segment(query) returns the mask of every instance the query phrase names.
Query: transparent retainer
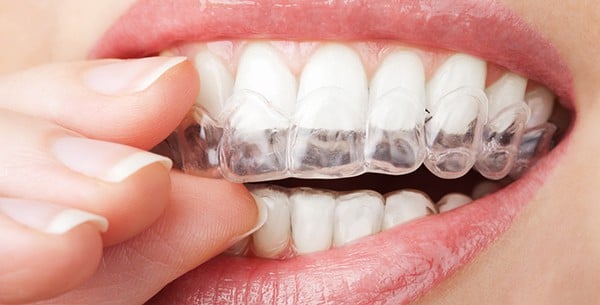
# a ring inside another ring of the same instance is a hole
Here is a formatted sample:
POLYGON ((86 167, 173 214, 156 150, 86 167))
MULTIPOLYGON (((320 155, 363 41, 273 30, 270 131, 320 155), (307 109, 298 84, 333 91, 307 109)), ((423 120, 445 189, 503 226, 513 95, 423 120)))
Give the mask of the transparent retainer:
POLYGON ((510 173, 510 178, 517 179, 530 168, 533 167, 538 160, 549 153, 553 147, 554 143, 553 140, 557 129, 556 125, 550 123, 546 123, 525 130, 520 143, 518 153, 513 167, 510 173))
POLYGON ((472 168, 476 161, 480 150, 482 130, 487 121, 488 105, 487 97, 482 90, 466 87, 462 87, 445 95, 430 108, 431 113, 425 124, 425 136, 427 151, 427 155, 424 162, 425 166, 433 173, 439 177, 450 179, 462 177, 472 168))
POLYGON ((420 167, 425 158, 426 154, 424 135, 424 123, 425 115, 424 102, 406 92, 409 92, 401 88, 396 88, 375 101, 371 106, 366 126, 366 135, 364 155, 367 172, 380 173, 391 175, 399 175, 411 173, 420 167))
POLYGON ((262 96, 251 91, 245 90, 235 94, 228 100, 227 105, 222 113, 221 120, 224 124, 223 138, 221 139, 220 150, 221 173, 226 179, 237 182, 270 180, 285 177, 288 171, 288 136, 290 123, 288 118, 280 112, 262 96))
POLYGON ((475 168, 485 177, 491 180, 498 180, 507 176, 514 166, 525 127, 530 116, 530 109, 523 101, 506 107, 485 125, 482 138, 482 145, 475 168))
POLYGON ((365 110, 357 105, 349 104, 345 93, 341 88, 327 87, 315 91, 298 101, 294 115, 294 121, 291 131, 289 150, 290 172, 293 177, 304 178, 321 178, 328 179, 354 176, 364 173, 364 157, 363 152, 365 134, 364 130, 365 110))
POLYGON ((487 124, 487 98, 480 89, 461 88, 446 95, 438 103, 435 111, 425 121, 423 111, 416 106, 414 97, 400 89, 393 90, 374 103, 370 110, 371 120, 364 121, 365 113, 357 113, 356 109, 342 107, 344 95, 340 88, 323 88, 308 96, 312 103, 322 103, 319 108, 299 102, 293 120, 289 118, 258 93, 246 90, 235 93, 228 101, 218 120, 212 118, 205 109, 197 105, 167 142, 171 157, 178 161, 185 172, 203 177, 221 178, 240 183, 276 180, 290 177, 331 179, 359 175, 367 171, 395 175, 410 173, 423 164, 437 176, 448 179, 461 177, 477 163, 476 167, 485 177, 498 180, 509 171, 511 177, 518 177, 552 148, 552 139, 557 127, 548 123, 522 131, 529 114, 528 109, 521 106, 508 107, 487 124), (388 103, 400 103, 402 107, 393 106, 388 109, 404 109, 415 115, 415 126, 387 130, 374 123, 375 119, 392 120, 396 117, 392 111, 385 115, 381 114, 388 103), (343 129, 344 123, 338 124, 339 128, 305 128, 311 124, 310 119, 327 113, 332 121, 355 116, 363 125, 343 129), (465 115, 470 122, 459 126, 453 122, 465 122, 465 115), (501 156, 495 155, 499 150, 501 156))

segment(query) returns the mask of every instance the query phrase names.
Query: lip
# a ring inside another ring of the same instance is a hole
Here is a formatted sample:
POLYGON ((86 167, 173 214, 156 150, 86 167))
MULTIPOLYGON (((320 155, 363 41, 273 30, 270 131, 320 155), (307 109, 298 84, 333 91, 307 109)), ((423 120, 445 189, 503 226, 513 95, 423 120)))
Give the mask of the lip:
MULTIPOLYGON (((494 1, 468 0, 435 0, 424 2, 416 0, 385 0, 357 1, 277 1, 143 0, 138 2, 110 28, 89 54, 91 58, 117 57, 122 58, 140 57, 155 54, 182 42, 243 38, 262 38, 300 40, 358 40, 387 39, 472 54, 517 72, 550 88, 568 104, 573 99, 571 73, 555 48, 516 14, 494 1)), ((148 303, 153 304, 240 304, 317 304, 327 302, 346 304, 407 304, 424 294, 482 251, 506 231, 541 186, 564 153, 569 142, 567 137, 529 173, 503 190, 451 212, 418 220, 343 247, 286 261, 276 261, 220 256, 179 278, 148 303)))

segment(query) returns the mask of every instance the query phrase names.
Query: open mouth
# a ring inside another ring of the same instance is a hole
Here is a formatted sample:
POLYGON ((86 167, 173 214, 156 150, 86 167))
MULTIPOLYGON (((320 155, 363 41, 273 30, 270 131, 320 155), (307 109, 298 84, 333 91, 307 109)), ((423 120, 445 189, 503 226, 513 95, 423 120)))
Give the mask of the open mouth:
POLYGON ((194 304, 249 303, 378 303, 403 304, 415 300, 481 251, 505 231, 543 182, 561 155, 570 114, 557 100, 568 101, 570 77, 550 47, 501 6, 436 0, 427 8, 414 1, 398 2, 375 1, 371 4, 237 2, 233 3, 184 1, 176 5, 167 1, 141 1, 109 32, 93 55, 98 57, 158 54, 187 56, 195 63, 202 82, 198 104, 163 147, 187 173, 246 183, 261 207, 264 222, 258 230, 235 245, 230 251, 175 281, 150 302, 194 304), (126 42, 123 33, 156 24, 157 32, 126 42), (474 30, 509 33, 495 39, 474 30), (373 26, 375 16, 388 26, 373 26), (297 17, 311 18, 305 27, 297 17), (183 20, 181 24, 163 21, 169 18, 183 20), (521 47, 508 46, 506 39, 521 47), (267 10, 271 21, 263 20, 267 10), (389 32, 394 25, 398 33, 389 32))

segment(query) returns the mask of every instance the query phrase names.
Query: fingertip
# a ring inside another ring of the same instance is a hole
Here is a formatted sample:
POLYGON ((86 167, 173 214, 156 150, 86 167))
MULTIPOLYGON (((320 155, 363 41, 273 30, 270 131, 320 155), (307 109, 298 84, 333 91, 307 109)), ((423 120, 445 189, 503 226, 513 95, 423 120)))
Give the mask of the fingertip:
POLYGON ((199 216, 195 221, 203 227, 204 239, 212 242, 216 252, 224 250, 245 234, 255 228, 259 220, 259 212, 256 202, 244 185, 231 183, 225 180, 200 178, 178 173, 172 173, 173 184, 172 199, 180 208, 184 208, 193 213, 197 212, 199 216))
MULTIPOLYGON (((109 246, 122 242, 135 236, 149 227, 161 216, 169 203, 171 191, 171 183, 170 174, 166 167, 159 163, 154 163, 140 170, 122 182, 107 187, 114 188, 110 191, 115 197, 111 201, 122 203, 117 205, 113 204, 103 206, 107 209, 98 212, 110 219, 111 225, 108 231, 102 235, 104 243, 109 246)), ((110 201, 110 198, 103 198, 110 201)))

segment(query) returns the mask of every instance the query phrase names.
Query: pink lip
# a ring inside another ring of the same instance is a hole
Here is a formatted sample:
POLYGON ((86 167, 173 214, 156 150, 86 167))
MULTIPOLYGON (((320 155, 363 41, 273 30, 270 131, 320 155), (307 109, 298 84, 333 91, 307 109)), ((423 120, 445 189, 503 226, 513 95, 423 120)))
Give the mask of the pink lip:
MULTIPOLYGON (((516 15, 496 2, 479 0, 429 0, 309 1, 259 0, 243 1, 175 0, 143 0, 137 2, 105 35, 91 52, 93 58, 118 57, 123 58, 150 55, 182 42, 236 38, 326 39, 349 40, 390 39, 473 54, 539 81, 567 100, 572 100, 572 76, 556 49, 516 15)), ((507 229, 522 209, 540 187, 565 151, 569 139, 565 139, 554 151, 526 176, 499 192, 452 212, 419 220, 359 241, 348 246, 287 261, 276 261, 220 256, 183 276, 164 289, 150 304, 318 304, 326 302, 344 304, 406 304, 424 294, 485 248, 507 229)))
POLYGON ((501 191, 451 212, 415 221, 340 248, 307 256, 302 256, 286 261, 278 261, 233 257, 222 255, 195 269, 173 282, 146 304, 326 304, 388 304, 401 305, 410 303, 437 285, 497 239, 511 224, 542 184, 563 155, 568 145, 568 138, 558 147, 525 176, 501 191))

